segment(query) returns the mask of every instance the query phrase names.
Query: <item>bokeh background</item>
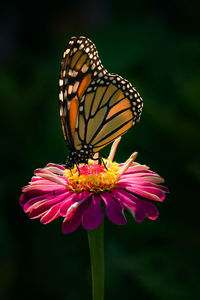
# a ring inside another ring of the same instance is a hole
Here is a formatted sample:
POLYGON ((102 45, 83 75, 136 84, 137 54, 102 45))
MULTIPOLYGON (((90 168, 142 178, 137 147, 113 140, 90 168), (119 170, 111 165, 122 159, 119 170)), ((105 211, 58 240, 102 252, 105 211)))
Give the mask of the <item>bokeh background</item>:
MULTIPOLYGON (((20 299, 91 299, 91 280, 87 233, 81 228, 69 235, 62 235, 61 230, 61 219, 45 226, 37 220, 29 220, 18 204, 22 186, 26 185, 35 169, 51 162, 64 163, 68 152, 61 131, 58 104, 58 76, 62 54, 70 36, 86 35, 95 43, 104 66, 111 72, 117 73, 132 82, 144 99, 144 107, 141 123, 123 137, 116 156, 116 161, 124 161, 134 151, 139 151, 138 162, 146 164, 165 178, 171 192, 164 203, 158 203, 160 215, 157 221, 147 220, 139 224, 127 216, 127 226, 118 227, 105 219, 105 299, 147 299, 151 300, 198 299, 200 263, 199 212, 200 204, 199 193, 200 169, 199 129, 198 123, 200 112, 199 89, 200 82, 199 61, 199 1, 112 1, 78 0, 50 2, 45 6, 33 2, 8 4, 1 8, 0 31, 0 86, 2 134, 1 141, 1 157, 0 262, 0 296, 1 300, 20 299)), ((108 155, 109 146, 101 154, 108 155)))

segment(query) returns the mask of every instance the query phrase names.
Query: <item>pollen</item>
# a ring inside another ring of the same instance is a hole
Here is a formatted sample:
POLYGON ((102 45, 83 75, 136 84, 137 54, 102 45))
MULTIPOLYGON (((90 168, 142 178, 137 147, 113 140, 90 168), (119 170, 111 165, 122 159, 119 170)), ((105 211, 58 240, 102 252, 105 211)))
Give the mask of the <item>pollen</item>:
POLYGON ((88 165, 84 165, 80 167, 74 166, 74 168, 70 170, 65 169, 64 175, 67 179, 67 187, 75 192, 82 192, 87 190, 95 194, 105 191, 109 191, 114 188, 118 180, 119 166, 116 162, 112 162, 111 160, 107 159, 103 159, 104 164, 98 164, 93 160, 88 160, 88 165))

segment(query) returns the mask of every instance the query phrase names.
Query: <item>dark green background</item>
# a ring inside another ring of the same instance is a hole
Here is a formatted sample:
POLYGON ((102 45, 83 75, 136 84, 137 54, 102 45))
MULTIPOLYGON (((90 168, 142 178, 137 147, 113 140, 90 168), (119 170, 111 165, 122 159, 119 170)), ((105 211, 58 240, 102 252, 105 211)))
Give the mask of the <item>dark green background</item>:
MULTIPOLYGON (((60 125, 58 103, 58 77, 61 58, 66 44, 71 36, 84 35, 90 38, 96 45, 103 64, 110 72, 117 73, 127 79, 137 88, 144 100, 144 108, 141 121, 135 128, 124 136, 118 150, 116 160, 123 163, 133 151, 139 151, 138 162, 147 164, 166 179, 166 183, 171 192, 164 203, 157 205, 161 214, 157 221, 146 220, 139 225, 128 216, 128 224, 122 227, 112 224, 109 220, 105 220, 105 263, 106 267, 105 290, 105 299, 147 299, 152 300, 197 299, 199 286, 199 254, 200 250, 199 227, 199 196, 200 166, 199 131, 198 122, 200 113, 199 90, 200 79, 199 66, 199 35, 198 28, 199 8, 198 1, 165 1, 149 2, 144 0, 136 1, 94 1, 49 2, 44 8, 40 3, 30 2, 8 5, 1 9, 0 32, 1 45, 0 56, 1 65, 0 76, 0 85, 2 134, 1 141, 1 201, 0 224, 1 255, 0 272, 0 296, 1 300, 14 299, 91 299, 90 265, 86 231, 81 228, 69 235, 62 235, 61 230, 61 219, 45 226, 37 220, 29 220, 18 204, 22 186, 26 185, 36 168, 45 166, 48 162, 64 163, 68 150, 63 139, 60 125)), ((110 147, 107 147, 101 155, 107 155, 110 147)))

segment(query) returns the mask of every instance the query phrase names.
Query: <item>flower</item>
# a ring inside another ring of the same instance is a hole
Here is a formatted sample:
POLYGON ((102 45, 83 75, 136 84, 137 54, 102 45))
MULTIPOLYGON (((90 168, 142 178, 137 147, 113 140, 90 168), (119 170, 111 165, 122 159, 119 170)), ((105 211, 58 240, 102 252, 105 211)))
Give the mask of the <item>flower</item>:
POLYGON ((20 204, 31 219, 40 218, 41 223, 45 224, 49 223, 59 217, 65 217, 62 226, 63 233, 70 233, 77 229, 81 223, 85 230, 96 229, 102 222, 104 218, 102 207, 104 203, 106 216, 114 223, 118 225, 126 224, 126 220, 124 212, 131 214, 137 222, 143 221, 146 217, 154 221, 159 215, 156 205, 148 200, 157 201, 164 201, 168 188, 159 184, 164 182, 164 179, 144 165, 134 162, 137 152, 133 153, 129 159, 124 163, 120 164, 113 162, 114 155, 120 139, 120 138, 114 142, 108 159, 102 159, 104 164, 99 164, 94 160, 89 160, 88 165, 76 166, 71 170, 67 170, 64 166, 51 163, 47 164, 44 168, 35 170, 34 174, 29 185, 22 188, 22 194, 20 198, 20 204))

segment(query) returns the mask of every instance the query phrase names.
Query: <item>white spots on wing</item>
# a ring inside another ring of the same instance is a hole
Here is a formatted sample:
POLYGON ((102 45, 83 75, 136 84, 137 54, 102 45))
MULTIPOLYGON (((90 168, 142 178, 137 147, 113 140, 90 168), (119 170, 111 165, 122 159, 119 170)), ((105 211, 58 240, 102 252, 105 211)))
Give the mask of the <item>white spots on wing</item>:
POLYGON ((81 70, 83 73, 87 72, 87 71, 89 67, 85 64, 84 64, 81 70))
POLYGON ((71 102, 72 101, 67 101, 67 106, 68 112, 70 110, 71 102))
POLYGON ((94 75, 95 77, 98 73, 96 70, 94 73, 94 75))
POLYGON ((78 81, 76 81, 73 87, 73 93, 76 93, 80 82, 78 81))
POLYGON ((83 107, 82 104, 79 108, 79 111, 82 112, 83 111, 83 107))
POLYGON ((72 77, 76 77, 78 74, 78 72, 74 70, 69 69, 68 74, 68 75, 72 77))
POLYGON ((66 50, 63 54, 63 58, 65 58, 65 57, 70 51, 69 47, 67 50, 66 48, 66 50))
POLYGON ((83 97, 81 99, 80 103, 84 102, 85 98, 85 95, 83 95, 83 97))
POLYGON ((59 86, 63 86, 63 80, 61 78, 59 81, 59 86))
POLYGON ((91 60, 93 58, 93 54, 90 54, 89 57, 91 60))
POLYGON ((98 77, 102 77, 103 75, 103 73, 101 71, 98 75, 98 77))
POLYGON ((79 48, 79 50, 82 50, 84 48, 84 44, 81 44, 79 48))
POLYGON ((61 105, 60 108, 60 116, 63 116, 63 105, 61 105))
POLYGON ((87 89, 87 93, 88 92, 92 91, 92 87, 88 87, 87 89))
POLYGON ((68 94, 71 95, 73 88, 72 84, 71 86, 70 84, 68 87, 68 94))
POLYGON ((79 123, 79 121, 77 117, 76 119, 76 123, 75 128, 78 129, 79 123))
POLYGON ((86 48, 85 52, 88 53, 90 49, 88 48, 90 47, 86 48))
POLYGON ((59 100, 62 101, 63 101, 63 93, 64 92, 60 91, 59 96, 59 100))
POLYGON ((60 108, 60 116, 62 117, 66 117, 67 111, 66 110, 66 106, 61 105, 60 108))
POLYGON ((91 67, 91 70, 94 70, 95 68, 95 64, 93 63, 91 67))

